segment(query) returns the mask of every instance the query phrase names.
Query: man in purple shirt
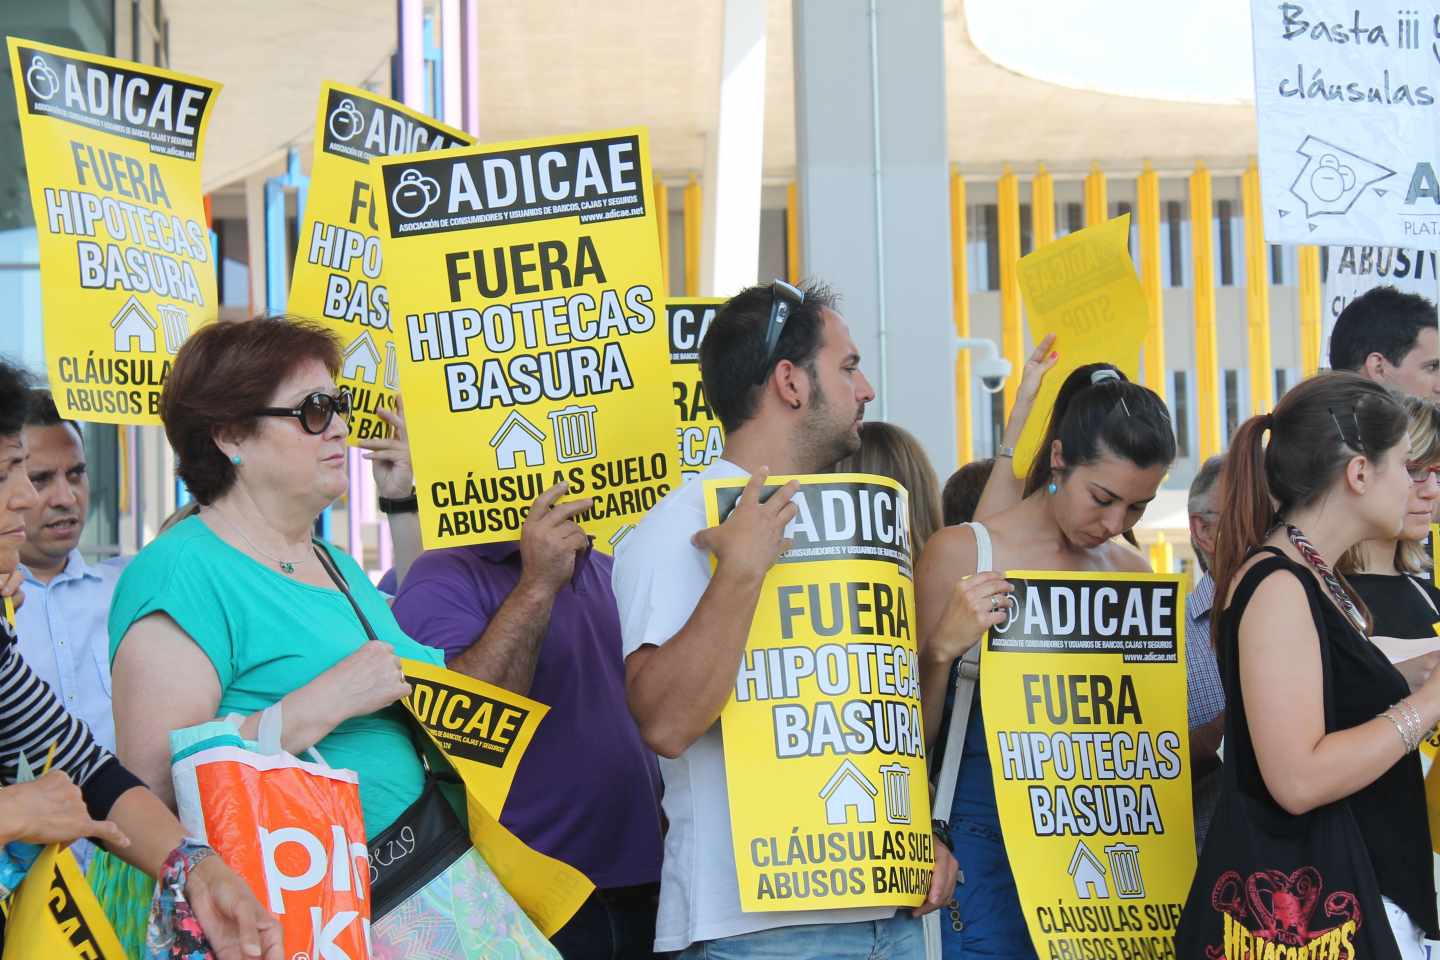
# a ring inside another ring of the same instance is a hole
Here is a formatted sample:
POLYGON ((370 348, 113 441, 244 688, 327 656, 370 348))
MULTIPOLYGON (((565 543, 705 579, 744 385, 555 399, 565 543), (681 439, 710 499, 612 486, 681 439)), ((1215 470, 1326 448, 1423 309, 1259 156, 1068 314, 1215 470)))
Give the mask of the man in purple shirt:
POLYGON ((595 883, 597 891, 552 941, 566 960, 651 958, 662 850, 657 759, 641 739, 627 706, 618 612, 611 586, 612 558, 595 551, 574 517, 592 506, 589 497, 555 505, 566 489, 562 482, 536 499, 519 541, 428 551, 414 562, 392 607, 400 626, 414 639, 445 651, 447 659, 473 646, 483 659, 472 675, 544 703, 550 707, 519 767, 501 821, 530 847, 578 868, 595 883))

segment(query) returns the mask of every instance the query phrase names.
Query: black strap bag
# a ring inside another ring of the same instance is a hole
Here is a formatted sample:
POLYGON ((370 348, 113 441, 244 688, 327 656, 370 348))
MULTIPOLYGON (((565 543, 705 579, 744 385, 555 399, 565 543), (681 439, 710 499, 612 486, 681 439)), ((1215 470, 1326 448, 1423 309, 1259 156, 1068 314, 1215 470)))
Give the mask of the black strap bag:
MULTIPOLYGON (((1237 656, 1231 655, 1224 666, 1228 694, 1221 796, 1177 930, 1175 956, 1189 960, 1258 960, 1262 957, 1335 957, 1362 960, 1402 960, 1384 909, 1370 856, 1348 801, 1343 799, 1298 816, 1284 811, 1264 790, 1260 796, 1240 786, 1236 771, 1242 762, 1253 769, 1254 757, 1239 691, 1237 656)), ((1326 732, 1335 731, 1331 656, 1319 605, 1325 602, 1313 577, 1302 576, 1312 617, 1320 631, 1326 732)), ((1292 566, 1282 555, 1263 558, 1244 574, 1231 605, 1242 608, 1266 575, 1292 566)))

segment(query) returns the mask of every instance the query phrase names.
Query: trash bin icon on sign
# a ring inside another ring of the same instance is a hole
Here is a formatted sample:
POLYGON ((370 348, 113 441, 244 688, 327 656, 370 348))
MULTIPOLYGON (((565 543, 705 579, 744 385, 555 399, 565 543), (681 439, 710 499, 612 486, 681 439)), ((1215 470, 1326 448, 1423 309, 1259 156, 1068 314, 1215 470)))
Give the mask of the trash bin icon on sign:
POLYGON ((562 463, 593 459, 598 455, 594 417, 597 410, 595 406, 571 405, 559 410, 551 411, 548 415, 552 423, 552 432, 558 461, 562 463))

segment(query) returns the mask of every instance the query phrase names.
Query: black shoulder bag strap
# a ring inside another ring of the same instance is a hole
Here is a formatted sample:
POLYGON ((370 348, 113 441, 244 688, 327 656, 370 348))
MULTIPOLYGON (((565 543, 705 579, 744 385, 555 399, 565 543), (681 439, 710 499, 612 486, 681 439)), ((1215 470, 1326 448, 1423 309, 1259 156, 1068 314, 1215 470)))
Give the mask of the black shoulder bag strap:
POLYGON ((346 580, 326 548, 318 542, 313 542, 313 547, 317 556, 325 570, 342 594, 346 597, 360 622, 368 640, 375 641, 379 639, 369 621, 359 606, 348 586, 346 580))
MULTIPOLYGON (((470 848, 468 832, 439 790, 440 780, 432 770, 425 748, 415 724, 411 722, 409 727, 426 774, 426 782, 421 794, 390 826, 367 842, 371 884, 372 918, 380 918, 421 890, 431 880, 470 848)), ((376 642, 379 638, 351 592, 345 579, 326 547, 317 542, 313 545, 318 558, 337 587, 350 603, 369 640, 376 642)))

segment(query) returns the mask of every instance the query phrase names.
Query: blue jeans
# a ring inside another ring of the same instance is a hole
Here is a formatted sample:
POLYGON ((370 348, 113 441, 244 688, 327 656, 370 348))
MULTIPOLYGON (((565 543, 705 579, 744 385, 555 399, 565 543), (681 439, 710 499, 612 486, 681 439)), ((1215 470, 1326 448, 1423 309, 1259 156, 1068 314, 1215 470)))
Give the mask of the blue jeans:
POLYGON ((890 918, 874 921, 782 927, 692 944, 677 956, 677 960, 925 960, 925 951, 922 924, 906 907, 890 918))

